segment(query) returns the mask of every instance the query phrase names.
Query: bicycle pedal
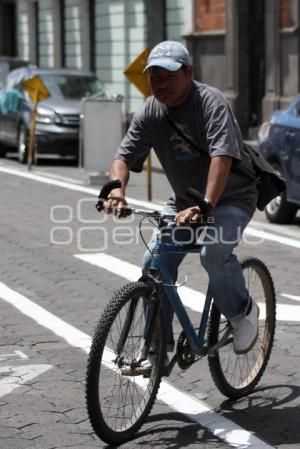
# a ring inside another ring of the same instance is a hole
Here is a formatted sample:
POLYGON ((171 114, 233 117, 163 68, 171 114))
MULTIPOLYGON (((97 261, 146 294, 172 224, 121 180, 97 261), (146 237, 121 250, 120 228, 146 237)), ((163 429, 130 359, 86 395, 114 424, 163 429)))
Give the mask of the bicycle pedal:
POLYGON ((130 377, 143 376, 150 377, 152 369, 152 367, 147 368, 141 367, 132 368, 130 367, 126 367, 121 369, 121 374, 124 376, 130 377), (149 371, 149 375, 148 373, 149 371))

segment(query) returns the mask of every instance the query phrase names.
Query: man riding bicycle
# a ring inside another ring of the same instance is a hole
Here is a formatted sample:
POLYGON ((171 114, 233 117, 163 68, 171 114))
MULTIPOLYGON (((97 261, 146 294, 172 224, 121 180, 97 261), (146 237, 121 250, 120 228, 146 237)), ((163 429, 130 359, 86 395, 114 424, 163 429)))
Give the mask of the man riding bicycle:
MULTIPOLYGON (((190 234, 184 226, 192 222, 196 225, 201 216, 201 211, 186 194, 187 187, 192 187, 202 194, 212 210, 214 224, 206 230, 200 255, 201 262, 208 274, 212 293, 215 303, 223 315, 230 321, 233 331, 233 349, 238 354, 246 353, 254 346, 258 333, 258 320, 259 310, 257 304, 249 297, 241 267, 233 251, 240 239, 256 208, 257 192, 255 185, 255 177, 249 157, 244 150, 242 136, 236 120, 223 94, 217 89, 193 80, 193 68, 188 50, 180 43, 175 41, 165 41, 154 47, 149 56, 145 70, 153 93, 136 113, 133 118, 131 125, 121 143, 110 168, 110 179, 120 179, 122 187, 113 191, 106 204, 106 213, 115 212, 117 216, 121 216, 122 208, 126 204, 125 193, 130 170, 140 173, 151 148, 153 148, 175 193, 162 213, 176 213, 175 222, 167 223, 171 237, 175 228, 176 241, 184 241, 190 238, 190 234), (231 170, 232 166, 237 163, 246 167, 253 176, 253 181, 231 170)), ((167 350, 172 352, 174 345, 172 325, 173 312, 166 297, 164 310, 167 339, 167 350)), ((183 253, 173 254, 166 253, 161 256, 173 275, 174 284, 177 278, 178 267, 184 257, 183 253)), ((143 263, 143 272, 147 271, 152 254, 147 250, 143 263)), ((157 234, 155 230, 149 246, 150 251, 154 246, 157 234)))

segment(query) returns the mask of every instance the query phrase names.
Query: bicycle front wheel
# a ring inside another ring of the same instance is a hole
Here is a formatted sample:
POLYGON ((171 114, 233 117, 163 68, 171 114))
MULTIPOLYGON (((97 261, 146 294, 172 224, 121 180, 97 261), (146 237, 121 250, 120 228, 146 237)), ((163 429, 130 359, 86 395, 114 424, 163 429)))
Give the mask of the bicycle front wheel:
POLYGON ((165 347, 165 341, 161 315, 156 308, 154 319, 155 327, 155 356, 151 358, 150 372, 146 376, 133 369, 138 359, 145 340, 146 316, 152 306, 150 301, 151 289, 142 282, 128 284, 116 294, 107 306, 99 322, 93 339, 89 357, 86 382, 86 397, 88 413, 93 429, 100 438, 110 444, 121 443, 131 438, 141 426, 150 412, 154 402, 160 383, 165 347))
MULTIPOLYGON (((230 398, 238 398, 249 394, 255 387, 259 381, 267 365, 270 355, 274 338, 276 315, 276 309, 274 285, 269 271, 264 263, 256 258, 248 258, 241 262, 246 284, 250 297, 257 302, 260 310, 259 323, 259 332, 257 341, 253 348, 245 354, 239 355, 233 351, 232 338, 228 339, 227 343, 217 351, 208 360, 211 374, 215 384, 221 393, 230 398)), ((216 306, 212 306, 208 330, 208 342, 209 346, 214 346, 222 337, 230 325, 224 316, 222 316, 216 306)))

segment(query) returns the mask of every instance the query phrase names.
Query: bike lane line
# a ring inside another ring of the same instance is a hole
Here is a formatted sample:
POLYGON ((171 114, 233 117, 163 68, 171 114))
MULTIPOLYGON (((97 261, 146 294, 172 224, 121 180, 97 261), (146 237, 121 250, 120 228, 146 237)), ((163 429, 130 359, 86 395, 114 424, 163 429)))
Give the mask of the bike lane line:
MULTIPOLYGON (((91 264, 132 282, 137 281, 142 274, 140 267, 105 253, 91 253, 87 254, 76 254, 75 257, 83 261, 91 264)), ((202 313, 205 300, 205 296, 202 292, 186 287, 180 287, 179 293, 184 305, 194 311, 202 313)), ((300 306, 296 305, 281 304, 277 303, 276 306, 276 319, 281 321, 298 322, 300 321, 300 306)), ((265 318, 262 314, 261 319, 265 318)), ((288 297, 288 295, 282 295, 288 297)))
MULTIPOLYGON (((207 429, 214 435, 227 443, 233 447, 241 449, 274 449, 274 448, 258 438, 252 433, 248 431, 211 409, 205 402, 195 398, 179 390, 167 382, 163 380, 159 389, 158 399, 162 401, 167 405, 178 412, 183 414, 207 429)), ((29 317, 42 326, 48 329, 58 336, 64 339, 67 343, 88 353, 91 345, 91 337, 56 316, 6 285, 0 281, 0 298, 13 306, 25 315, 29 317)), ((110 349, 106 349, 107 358, 109 363, 112 351, 110 349)))
MULTIPOLYGON (((46 184, 55 186, 78 192, 86 193, 90 195, 97 196, 99 195, 99 189, 88 187, 81 185, 44 176, 6 167, 0 166, 0 172, 21 177, 46 184)), ((300 240, 280 235, 257 229, 257 222, 255 222, 256 226, 255 228, 249 225, 243 233, 259 239, 262 241, 267 240, 295 248, 300 249, 300 240)), ((147 209, 161 211, 164 207, 161 205, 129 197, 125 197, 132 206, 145 208, 147 209)))
POLYGON ((281 293, 281 296, 285 297, 294 301, 296 301, 300 302, 300 296, 292 295, 284 293, 281 293))

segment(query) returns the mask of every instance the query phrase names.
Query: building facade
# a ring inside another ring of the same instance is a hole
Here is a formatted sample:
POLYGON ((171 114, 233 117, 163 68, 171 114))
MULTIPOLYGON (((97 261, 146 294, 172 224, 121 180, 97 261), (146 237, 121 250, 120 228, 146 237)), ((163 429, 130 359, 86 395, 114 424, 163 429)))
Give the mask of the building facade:
POLYGON ((300 39, 299 23, 300 17, 300 0, 0 0, 0 54, 14 54, 31 61, 42 67, 65 67, 94 71, 104 83, 106 89, 124 95, 124 110, 130 116, 143 101, 143 97, 134 86, 126 80, 123 73, 124 69, 140 52, 164 39, 180 40, 187 45, 193 57, 196 79, 220 88, 225 94, 235 113, 245 136, 274 110, 285 105, 299 91, 300 79, 299 49, 300 39))

